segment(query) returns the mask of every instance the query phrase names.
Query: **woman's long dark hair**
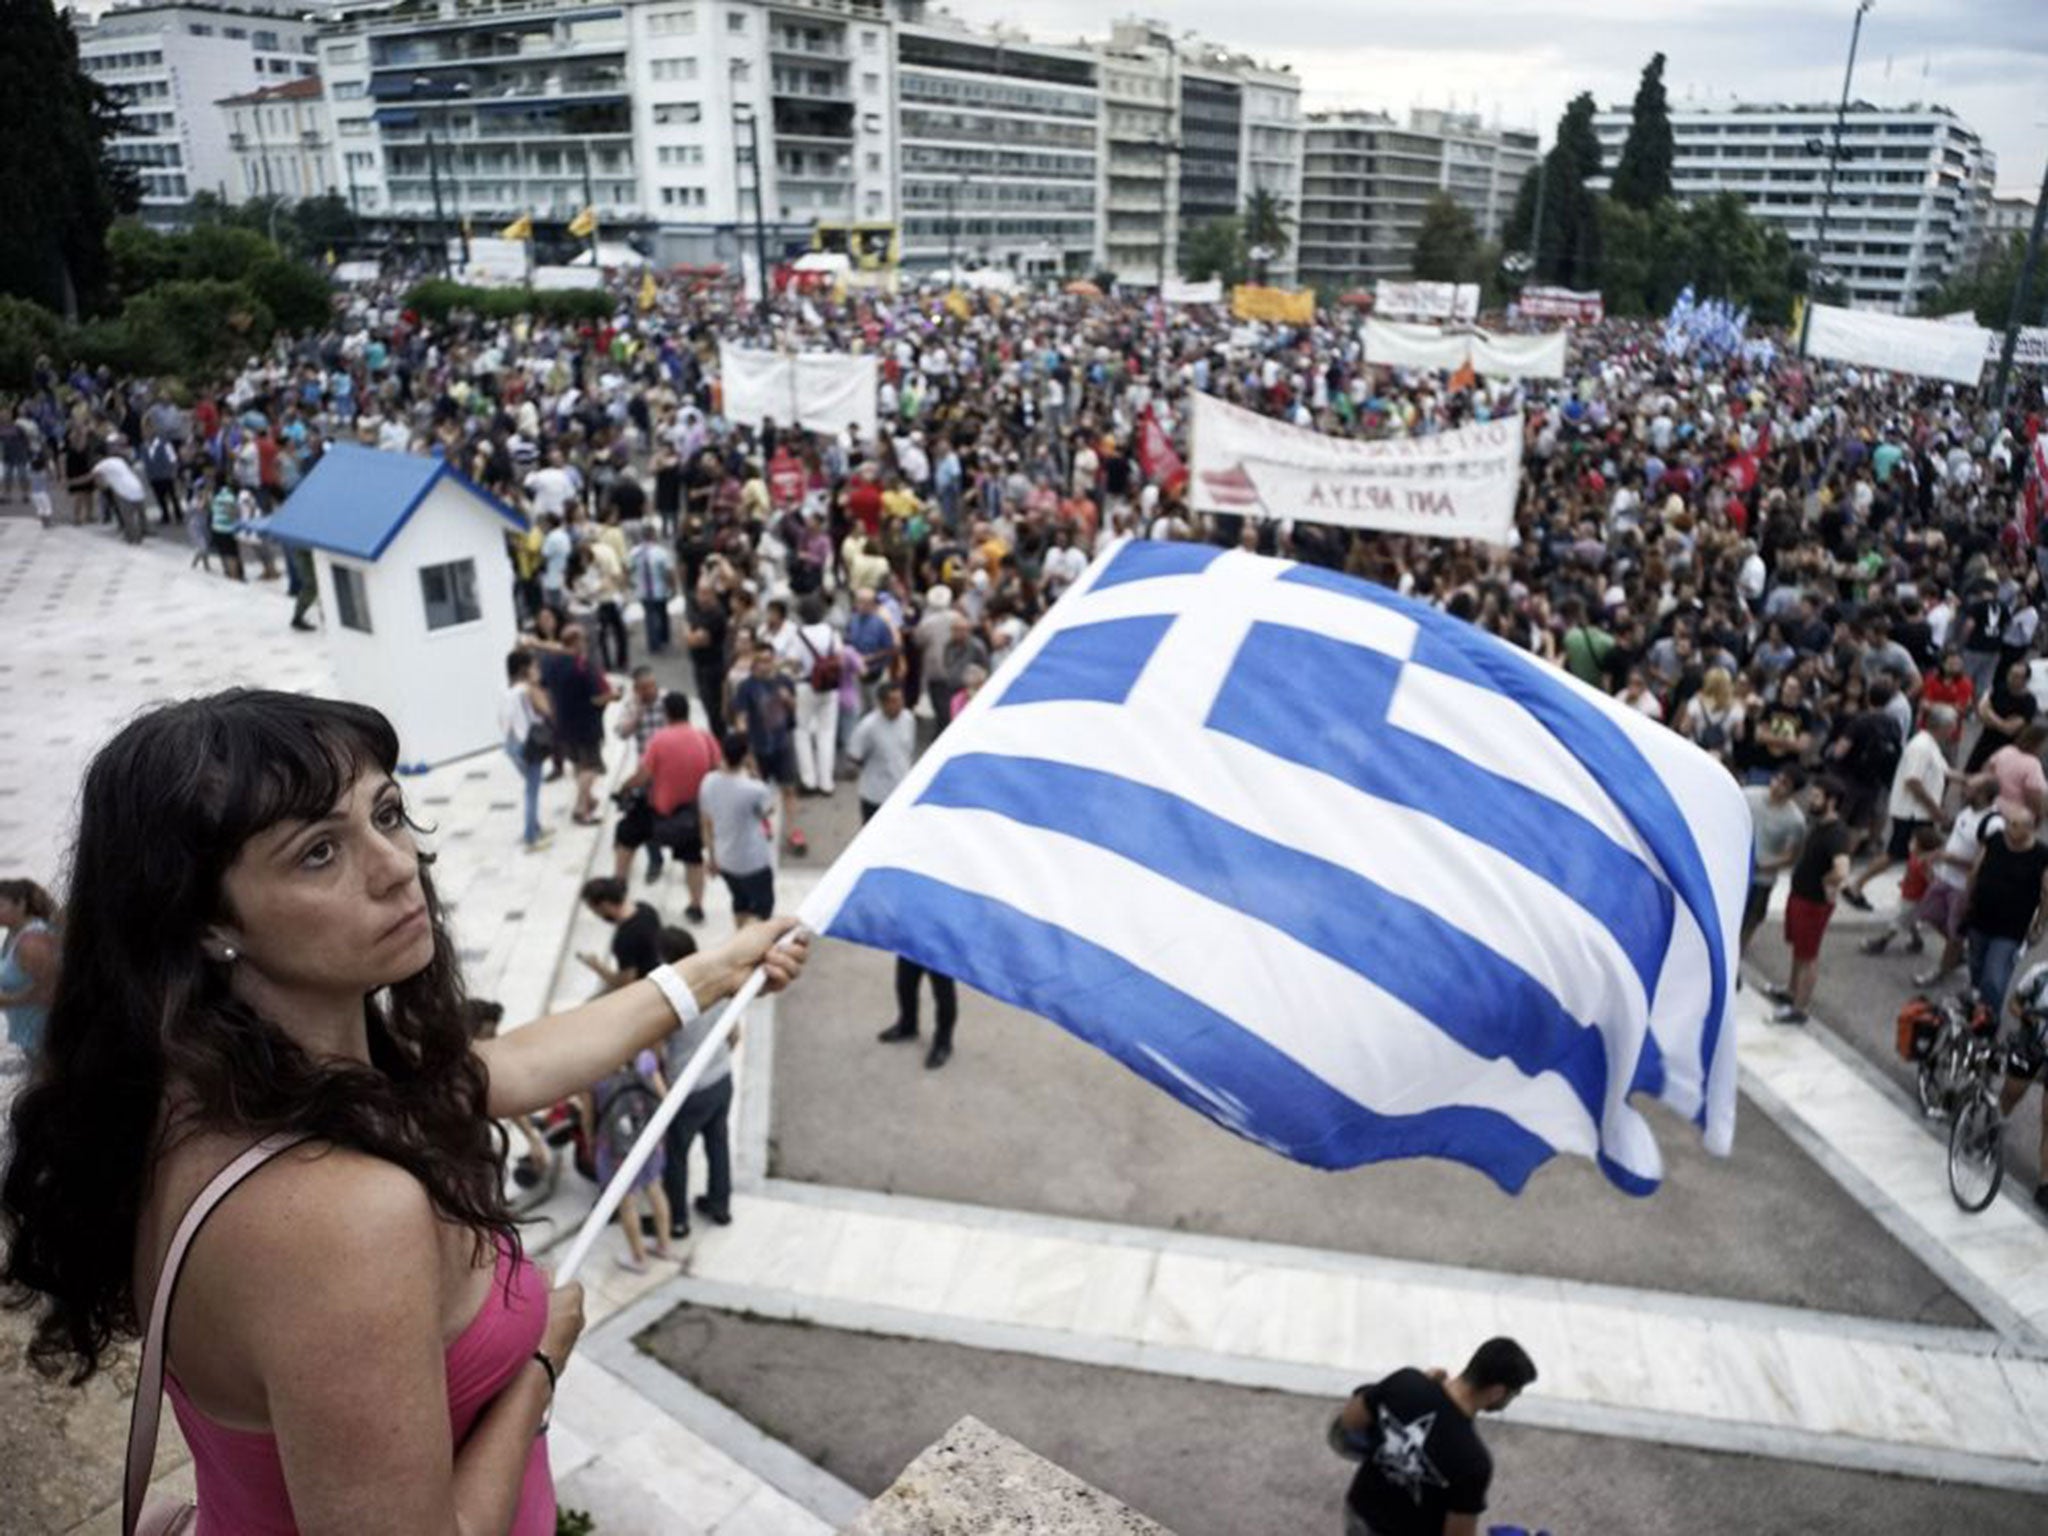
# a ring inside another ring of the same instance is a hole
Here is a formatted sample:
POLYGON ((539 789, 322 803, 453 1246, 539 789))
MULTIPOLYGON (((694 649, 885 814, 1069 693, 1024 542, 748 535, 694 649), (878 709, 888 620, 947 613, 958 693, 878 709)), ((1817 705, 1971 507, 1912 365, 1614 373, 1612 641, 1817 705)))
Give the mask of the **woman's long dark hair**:
POLYGON ((42 1306, 29 1356, 44 1373, 90 1377, 113 1338, 137 1330, 133 1277, 138 1221, 167 1132, 222 1131, 250 1140, 288 1129, 388 1160, 418 1178, 445 1219, 517 1244, 500 1177, 503 1133, 486 1114, 487 1074, 471 1052, 457 957, 427 870, 420 873, 435 936, 433 959, 422 971, 365 1000, 371 1065, 315 1059, 229 992, 229 969, 201 954, 209 924, 228 917, 221 879, 250 837, 272 825, 327 816, 362 772, 392 772, 398 759, 397 737, 381 713, 357 705, 275 692, 237 689, 156 709, 134 720, 100 751, 85 777, 64 927, 60 977, 32 1080, 12 1108, 12 1157, 0 1189, 0 1229, 8 1248, 0 1272, 10 1307, 42 1306), (177 1090, 177 1127, 166 1125, 167 1095, 177 1090))

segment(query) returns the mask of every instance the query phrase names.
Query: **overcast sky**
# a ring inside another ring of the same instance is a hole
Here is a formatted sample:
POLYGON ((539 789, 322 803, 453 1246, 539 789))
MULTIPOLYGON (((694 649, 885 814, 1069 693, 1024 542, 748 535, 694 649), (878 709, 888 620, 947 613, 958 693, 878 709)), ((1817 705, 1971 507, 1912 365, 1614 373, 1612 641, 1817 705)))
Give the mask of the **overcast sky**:
MULTIPOLYGON (((1514 126, 1539 128, 1547 145, 1564 103, 1585 88, 1603 105, 1628 105, 1644 62, 1657 50, 1667 53, 1666 84, 1674 106, 1732 99, 1834 103, 1840 93, 1855 0, 1401 0, 1158 0, 1137 8, 1095 0, 945 0, 952 11, 973 21, 1021 24, 1046 41, 1105 35, 1112 15, 1140 13, 1295 69, 1308 107, 1369 106, 1402 114, 1411 106, 1457 105, 1514 126)), ((1997 155, 2000 192, 2036 197, 2048 151, 2048 0, 1879 0, 1864 22, 1855 80, 1855 96, 1884 106, 1936 101, 1955 109, 1997 155)))

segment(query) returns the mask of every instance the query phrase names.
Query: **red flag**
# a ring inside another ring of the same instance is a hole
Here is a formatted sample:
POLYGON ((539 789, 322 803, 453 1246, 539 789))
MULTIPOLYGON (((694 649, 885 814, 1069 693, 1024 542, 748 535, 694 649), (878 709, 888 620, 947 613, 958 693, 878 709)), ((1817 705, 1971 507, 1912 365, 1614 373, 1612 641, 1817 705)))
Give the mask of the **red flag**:
POLYGON ((1138 440, 1138 455, 1141 471, 1147 480, 1160 486, 1169 493, 1176 493, 1184 486, 1187 476, 1184 464, 1149 404, 1140 417, 1138 440))

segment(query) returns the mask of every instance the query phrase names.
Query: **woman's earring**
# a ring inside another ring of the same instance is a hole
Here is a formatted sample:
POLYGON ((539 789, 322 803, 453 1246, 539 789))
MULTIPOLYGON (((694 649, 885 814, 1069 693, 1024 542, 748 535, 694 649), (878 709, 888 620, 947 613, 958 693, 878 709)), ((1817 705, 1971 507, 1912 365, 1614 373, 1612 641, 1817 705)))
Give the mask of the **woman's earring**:
POLYGON ((232 964, 238 959, 238 952, 233 946, 224 946, 221 955, 223 963, 232 964))

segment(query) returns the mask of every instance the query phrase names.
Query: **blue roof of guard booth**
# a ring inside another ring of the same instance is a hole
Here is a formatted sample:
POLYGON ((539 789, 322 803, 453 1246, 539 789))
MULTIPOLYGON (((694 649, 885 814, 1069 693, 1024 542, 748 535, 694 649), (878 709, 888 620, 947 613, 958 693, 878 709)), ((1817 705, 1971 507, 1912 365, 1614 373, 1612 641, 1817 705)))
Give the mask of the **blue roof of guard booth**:
POLYGON ((272 519, 266 531, 280 542, 315 548, 353 559, 375 562, 383 553, 437 483, 444 477, 455 481, 516 529, 524 530, 527 522, 521 514, 475 484, 441 458, 373 449, 341 442, 329 448, 272 519))

